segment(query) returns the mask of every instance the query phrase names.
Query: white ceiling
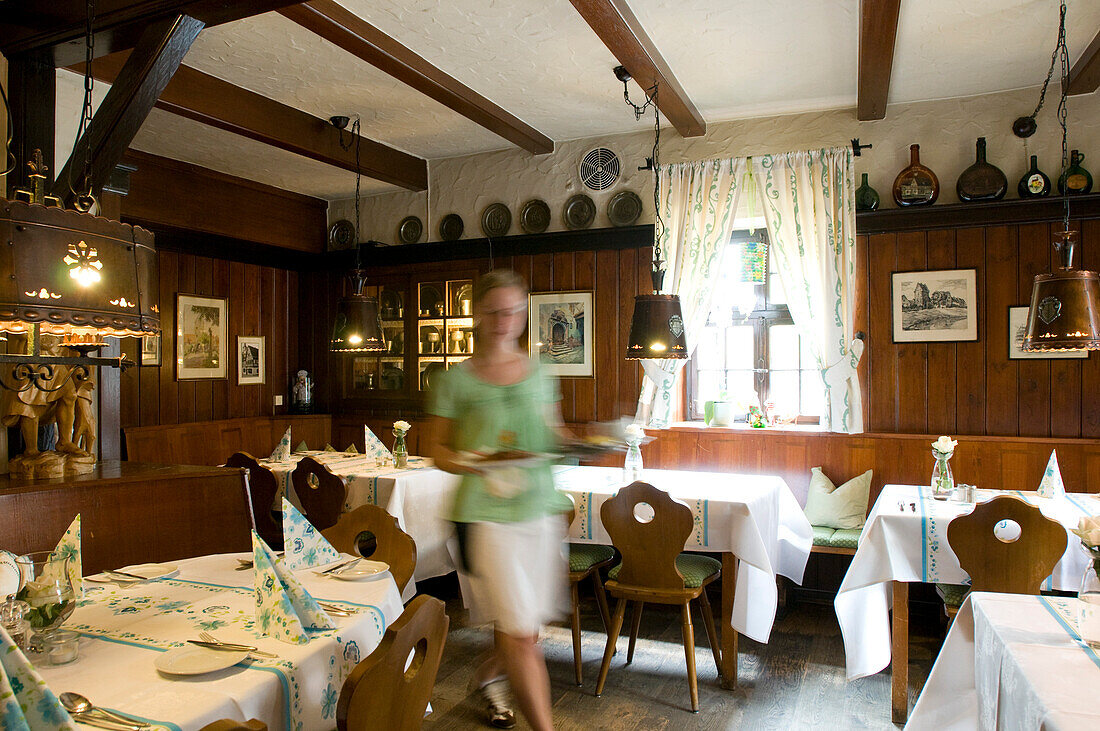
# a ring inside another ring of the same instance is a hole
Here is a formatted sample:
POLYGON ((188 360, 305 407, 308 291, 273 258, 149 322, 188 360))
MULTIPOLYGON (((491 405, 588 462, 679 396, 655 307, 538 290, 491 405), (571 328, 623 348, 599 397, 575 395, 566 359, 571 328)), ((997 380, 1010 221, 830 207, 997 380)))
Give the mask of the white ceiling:
MULTIPOLYGON (((609 70, 618 63, 567 0, 338 0, 344 6, 557 142, 641 129, 622 102, 621 87, 609 70)), ((631 6, 708 124, 739 118, 854 107, 856 99, 859 0, 628 0, 631 6)), ((364 136, 430 160, 509 148, 508 142, 273 12, 202 31, 184 63, 319 117, 361 114, 364 136)), ((974 95, 1038 85, 1044 78, 1057 30, 1057 1, 1046 0, 905 0, 902 5, 889 100, 891 104, 974 95)), ((163 112, 154 112, 140 131, 133 147, 330 200, 349 197, 355 189, 352 174, 163 112)), ((1068 44, 1074 61, 1100 26, 1100 1, 1068 0, 1068 44)), ((59 87, 61 106, 78 107, 80 89, 74 74, 59 87)), ((386 184, 364 180, 364 194, 397 189, 386 184)))

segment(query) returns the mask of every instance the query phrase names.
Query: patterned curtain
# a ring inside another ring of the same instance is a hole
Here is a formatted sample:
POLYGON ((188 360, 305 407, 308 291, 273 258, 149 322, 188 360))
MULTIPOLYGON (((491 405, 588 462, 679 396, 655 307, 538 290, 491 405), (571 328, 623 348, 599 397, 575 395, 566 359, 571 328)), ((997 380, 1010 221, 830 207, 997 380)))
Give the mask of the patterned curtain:
MULTIPOLYGON (((732 231, 746 165, 745 158, 671 164, 661 167, 657 172, 659 209, 664 225, 663 232, 658 232, 660 249, 667 266, 661 294, 676 294, 680 297, 689 355, 695 348, 694 336, 704 325, 710 309, 713 290, 732 231)), ((654 428, 666 427, 671 417, 672 391, 679 371, 687 361, 678 359, 642 360, 645 378, 639 400, 636 421, 654 428)))
POLYGON ((856 368, 863 350, 863 341, 854 339, 855 233, 855 176, 850 146, 755 157, 750 159, 750 174, 759 189, 776 264, 793 321, 817 361, 825 387, 824 427, 835 432, 858 433, 863 431, 861 400, 856 368))

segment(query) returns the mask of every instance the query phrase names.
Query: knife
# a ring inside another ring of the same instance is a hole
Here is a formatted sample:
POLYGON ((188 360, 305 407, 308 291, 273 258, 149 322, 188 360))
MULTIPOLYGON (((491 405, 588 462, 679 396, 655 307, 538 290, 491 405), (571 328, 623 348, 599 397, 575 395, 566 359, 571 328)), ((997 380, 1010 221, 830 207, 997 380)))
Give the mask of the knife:
POLYGON ((71 714, 74 720, 79 724, 87 725, 110 730, 111 731, 139 731, 143 728, 142 726, 120 723, 97 717, 86 713, 75 713, 71 714))
POLYGON ((248 652, 260 656, 270 658, 277 659, 278 655, 259 650, 255 647, 241 644, 227 643, 216 643, 193 640, 188 640, 187 642, 204 648, 227 651, 248 652))
POLYGON ((142 581, 150 581, 149 577, 139 575, 116 570, 107 569, 104 573, 124 577, 131 580, 142 581))
POLYGON ((362 558, 356 558, 347 560, 329 568, 318 572, 323 575, 327 575, 334 572, 350 567, 359 562, 362 558))

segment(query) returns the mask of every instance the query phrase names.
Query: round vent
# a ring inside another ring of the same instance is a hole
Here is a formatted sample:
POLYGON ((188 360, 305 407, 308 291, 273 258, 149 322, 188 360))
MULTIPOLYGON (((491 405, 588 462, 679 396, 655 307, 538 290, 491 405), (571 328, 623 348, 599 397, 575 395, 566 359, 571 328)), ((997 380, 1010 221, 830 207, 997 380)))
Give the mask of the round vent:
POLYGON ((608 189, 618 180, 620 173, 620 161, 618 156, 612 151, 606 148, 600 147, 592 150, 585 155, 579 166, 579 176, 582 182, 590 189, 594 191, 600 191, 608 189))

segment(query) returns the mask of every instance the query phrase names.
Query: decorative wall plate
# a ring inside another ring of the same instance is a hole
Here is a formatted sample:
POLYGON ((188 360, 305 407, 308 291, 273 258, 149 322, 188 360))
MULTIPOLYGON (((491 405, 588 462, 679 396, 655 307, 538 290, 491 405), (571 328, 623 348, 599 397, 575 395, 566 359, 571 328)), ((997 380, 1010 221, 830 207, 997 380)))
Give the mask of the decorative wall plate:
POLYGON ((354 224, 348 220, 344 219, 336 222, 330 227, 328 238, 329 251, 342 250, 352 248, 355 243, 356 235, 354 224))
POLYGON ((482 213, 481 222, 482 229, 486 236, 493 237, 500 237, 506 235, 511 225, 511 215, 510 211, 506 205, 502 203, 493 203, 486 207, 482 213))
POLYGON ((574 230, 588 228, 592 223, 596 214, 596 206, 590 197, 584 194, 576 194, 567 201, 563 210, 563 222, 568 229, 574 230))
POLYGON ((520 217, 520 225, 523 231, 529 234, 535 234, 544 232, 548 228, 551 217, 551 212, 547 203, 539 199, 533 199, 525 203, 522 209, 520 217))
POLYGON ((642 202, 638 195, 631 191, 621 191, 611 198, 607 207, 607 214, 613 226, 628 226, 634 224, 638 219, 642 211, 642 202))
POLYGON ((423 233, 423 225, 420 219, 415 216, 408 216, 399 223, 398 234, 398 239, 400 243, 407 244, 413 244, 419 241, 423 233))
POLYGON ((439 225, 439 234, 442 241, 451 241, 458 240, 461 236, 464 230, 464 222, 458 214, 452 213, 444 216, 439 225))

